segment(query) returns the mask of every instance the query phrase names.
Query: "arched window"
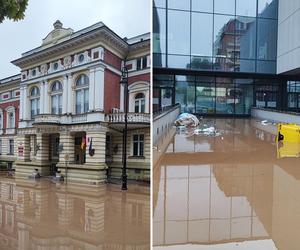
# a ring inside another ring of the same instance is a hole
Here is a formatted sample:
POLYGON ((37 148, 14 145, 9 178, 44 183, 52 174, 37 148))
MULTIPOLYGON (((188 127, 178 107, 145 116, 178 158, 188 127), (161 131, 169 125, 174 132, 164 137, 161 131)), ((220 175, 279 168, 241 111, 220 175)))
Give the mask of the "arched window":
POLYGON ((51 88, 51 113, 54 114, 62 114, 62 85, 60 81, 54 81, 51 88))
POLYGON ((85 75, 83 74, 79 76, 76 81, 76 114, 84 113, 88 111, 89 107, 89 78, 85 75))
POLYGON ((138 93, 135 97, 135 113, 145 113, 145 95, 142 93, 138 93))
POLYGON ((30 92, 30 96, 31 110, 31 118, 32 118, 40 113, 40 92, 39 88, 35 86, 35 87, 32 88, 30 92))

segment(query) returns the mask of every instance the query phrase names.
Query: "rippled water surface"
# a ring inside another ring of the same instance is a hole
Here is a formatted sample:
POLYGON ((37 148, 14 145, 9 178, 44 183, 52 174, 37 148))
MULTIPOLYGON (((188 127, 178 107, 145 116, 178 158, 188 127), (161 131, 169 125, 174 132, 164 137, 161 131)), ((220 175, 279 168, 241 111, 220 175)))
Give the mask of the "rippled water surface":
POLYGON ((215 127, 221 135, 216 136, 196 135, 192 133, 178 132, 174 137, 170 138, 166 151, 154 169, 153 191, 153 237, 155 250, 216 249, 224 250, 229 249, 296 250, 300 249, 300 160, 299 156, 300 145, 296 144, 283 143, 277 144, 275 140, 276 129, 274 125, 263 122, 245 119, 218 119, 214 120, 203 120, 202 125, 215 127))

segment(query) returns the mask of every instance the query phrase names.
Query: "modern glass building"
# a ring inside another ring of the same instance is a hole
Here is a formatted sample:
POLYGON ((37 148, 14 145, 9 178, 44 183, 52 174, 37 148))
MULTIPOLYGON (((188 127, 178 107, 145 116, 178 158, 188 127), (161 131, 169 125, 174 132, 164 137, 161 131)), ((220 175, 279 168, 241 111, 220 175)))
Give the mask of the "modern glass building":
POLYGON ((154 112, 176 103, 180 103, 183 111, 204 115, 228 115, 249 116, 252 107, 267 108, 285 110, 300 110, 300 85, 297 76, 281 75, 276 74, 278 18, 278 0, 153 0, 153 65, 154 69, 153 80, 153 106, 154 112))

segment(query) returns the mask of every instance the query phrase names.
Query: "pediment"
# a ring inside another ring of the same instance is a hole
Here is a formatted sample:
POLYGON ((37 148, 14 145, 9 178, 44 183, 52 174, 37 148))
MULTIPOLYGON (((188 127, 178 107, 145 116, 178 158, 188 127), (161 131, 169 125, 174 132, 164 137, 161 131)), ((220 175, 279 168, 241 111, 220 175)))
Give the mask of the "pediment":
POLYGON ((70 38, 70 37, 74 31, 70 28, 63 28, 61 23, 58 21, 57 20, 55 24, 54 22, 54 29, 43 39, 42 46, 52 45, 57 43, 63 40, 70 38))

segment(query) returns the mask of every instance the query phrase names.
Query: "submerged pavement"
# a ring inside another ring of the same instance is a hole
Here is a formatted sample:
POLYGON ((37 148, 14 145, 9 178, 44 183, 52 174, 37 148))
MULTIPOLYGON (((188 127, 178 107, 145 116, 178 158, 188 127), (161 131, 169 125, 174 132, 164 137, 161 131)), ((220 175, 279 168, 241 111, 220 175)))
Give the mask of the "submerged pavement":
POLYGON ((57 184, 47 180, 36 181, 32 180, 17 180, 0 177, 0 249, 32 250, 55 249, 107 250, 116 249, 137 249, 146 250, 150 249, 150 190, 149 186, 130 184, 127 192, 120 192, 120 186, 105 184, 99 187, 91 187, 66 184, 57 184))
POLYGON ((153 192, 153 238, 155 250, 236 249, 298 250, 300 243, 299 231, 300 227, 300 157, 300 145, 284 143, 277 144, 275 140, 276 134, 276 128, 273 124, 259 121, 244 119, 211 119, 200 121, 214 127, 221 134, 217 136, 208 136, 203 134, 185 133, 178 133, 170 139, 166 151, 154 169, 153 192))

